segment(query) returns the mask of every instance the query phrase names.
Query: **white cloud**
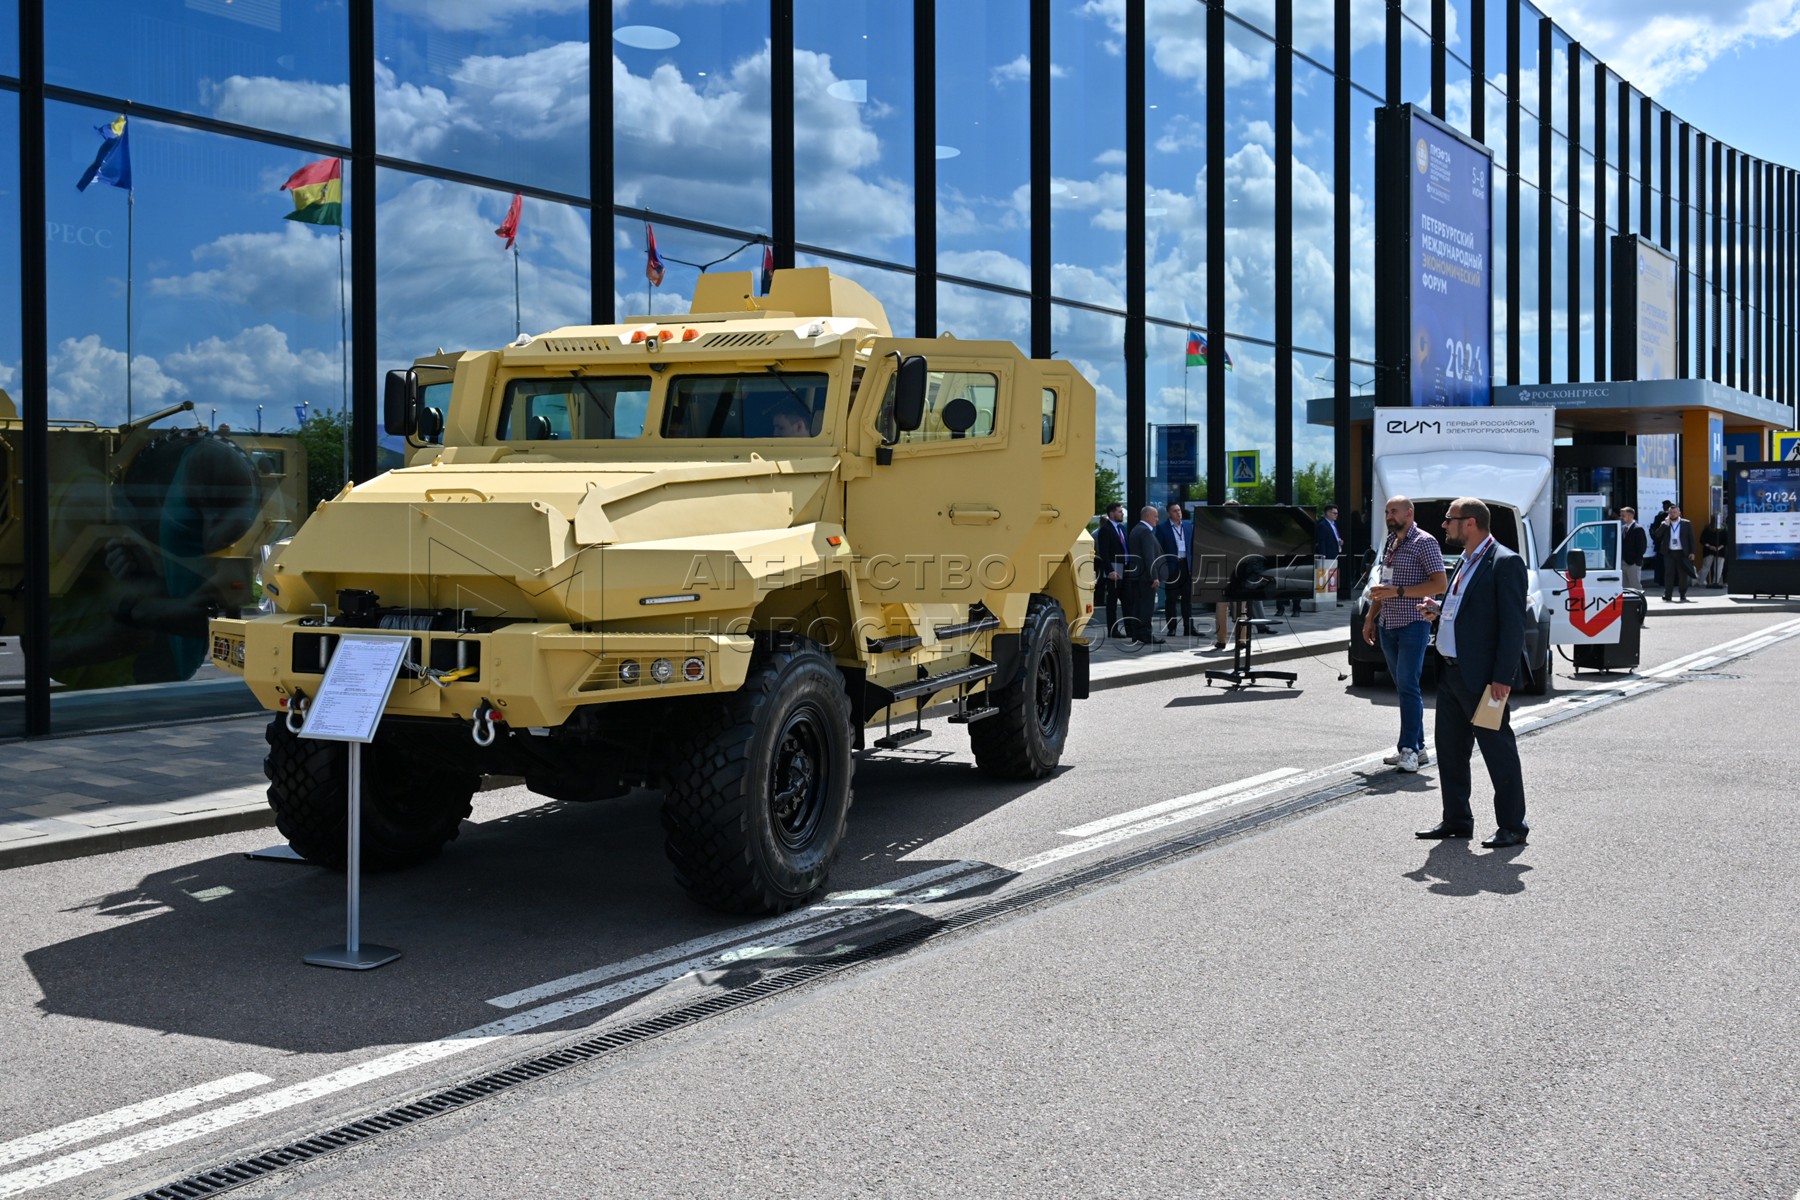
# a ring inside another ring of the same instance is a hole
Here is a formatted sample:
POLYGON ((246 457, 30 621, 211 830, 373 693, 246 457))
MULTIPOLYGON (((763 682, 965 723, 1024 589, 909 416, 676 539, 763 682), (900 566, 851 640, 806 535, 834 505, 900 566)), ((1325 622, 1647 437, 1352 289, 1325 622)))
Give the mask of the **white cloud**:
POLYGON ((243 330, 228 339, 215 336, 165 355, 164 364, 200 406, 237 407, 286 396, 297 389, 305 393, 328 391, 341 395, 343 364, 335 346, 331 351, 290 349, 287 334, 270 324, 261 324, 243 330))
MULTIPOLYGON (((997 87, 1013 83, 1028 82, 1030 77, 1030 62, 1028 56, 1021 54, 1011 61, 993 68, 990 73, 991 82, 997 87)), ((1053 79, 1062 79, 1067 77, 1067 70, 1059 65, 1052 63, 1050 71, 1053 79)))
MULTIPOLYGON (((48 358, 49 414, 52 419, 92 420, 106 425, 124 420, 126 403, 126 353, 104 345, 98 333, 62 340, 48 358)), ((135 416, 180 401, 188 390, 183 383, 166 375, 157 359, 141 354, 132 355, 131 389, 135 416)))
POLYGON ((227 234, 192 250, 192 259, 203 268, 186 275, 153 278, 149 283, 150 295, 171 299, 222 300, 246 306, 253 312, 295 311, 309 317, 336 317, 340 304, 337 238, 319 233, 316 227, 297 222, 283 222, 279 232, 227 234))
POLYGON ((587 7, 588 0, 387 0, 386 8, 408 14, 424 22, 449 31, 485 32, 501 29, 515 18, 580 11, 587 7))
POLYGON ((1550 16, 1613 70, 1652 97, 1675 85, 1704 73, 1713 63, 1730 52, 1764 42, 1781 41, 1800 33, 1800 0, 1715 0, 1702 6, 1675 0, 1570 0, 1550 16))

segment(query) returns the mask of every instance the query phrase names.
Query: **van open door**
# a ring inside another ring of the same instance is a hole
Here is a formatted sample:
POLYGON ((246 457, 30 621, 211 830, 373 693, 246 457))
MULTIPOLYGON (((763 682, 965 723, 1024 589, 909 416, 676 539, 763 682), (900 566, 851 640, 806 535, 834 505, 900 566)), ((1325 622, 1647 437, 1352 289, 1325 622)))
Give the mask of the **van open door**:
POLYGON ((1617 520, 1584 523, 1576 527, 1545 563, 1540 579, 1551 610, 1550 641, 1557 645, 1615 644, 1620 641, 1623 615, 1622 526, 1617 520))

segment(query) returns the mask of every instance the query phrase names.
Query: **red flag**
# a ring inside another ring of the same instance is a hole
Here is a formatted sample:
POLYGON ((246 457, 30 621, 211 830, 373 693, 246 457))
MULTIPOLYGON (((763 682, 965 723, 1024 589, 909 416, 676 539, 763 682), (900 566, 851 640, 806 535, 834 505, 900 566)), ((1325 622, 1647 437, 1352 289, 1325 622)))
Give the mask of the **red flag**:
POLYGON ((658 286, 662 284, 665 272, 664 263, 658 252, 653 227, 646 221, 647 257, 645 272, 646 277, 652 286, 658 286))
POLYGON ((522 194, 515 193, 513 197, 506 216, 501 225, 494 231, 496 235, 504 239, 504 249, 514 248, 522 207, 522 194))
POLYGON ((772 276, 775 265, 772 244, 765 244, 761 272, 761 291, 764 296, 768 295, 772 282, 772 276))

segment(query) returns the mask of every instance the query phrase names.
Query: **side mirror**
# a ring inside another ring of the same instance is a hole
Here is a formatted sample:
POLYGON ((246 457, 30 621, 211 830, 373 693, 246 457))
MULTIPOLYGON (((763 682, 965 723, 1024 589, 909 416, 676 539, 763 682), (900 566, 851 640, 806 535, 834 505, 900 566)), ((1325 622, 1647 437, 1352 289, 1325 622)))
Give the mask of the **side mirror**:
POLYGON ((445 423, 443 411, 435 407, 427 406, 419 409, 417 434, 420 440, 430 443, 441 442, 445 423))
POLYGON ((1584 550, 1570 548, 1566 554, 1566 567, 1564 573, 1567 579, 1574 581, 1584 579, 1587 572, 1586 555, 1584 550))
POLYGON ((903 357, 897 369, 895 402, 893 412, 895 429, 902 433, 917 431, 923 423, 928 374, 928 362, 923 356, 903 357))
POLYGON ((384 393, 384 428, 389 435, 407 437, 416 431, 418 423, 420 388, 416 372, 410 369, 389 371, 386 377, 384 393))

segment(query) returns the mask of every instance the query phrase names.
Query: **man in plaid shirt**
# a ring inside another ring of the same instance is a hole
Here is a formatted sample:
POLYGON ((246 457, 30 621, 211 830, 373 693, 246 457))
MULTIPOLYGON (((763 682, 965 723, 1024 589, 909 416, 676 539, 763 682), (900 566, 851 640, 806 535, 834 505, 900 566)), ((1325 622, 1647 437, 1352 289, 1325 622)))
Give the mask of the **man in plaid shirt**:
POLYGON ((1421 599, 1443 595, 1448 583, 1438 540, 1415 525, 1413 503, 1403 495, 1387 500, 1384 513, 1388 532, 1377 568, 1381 572, 1370 592, 1371 604, 1361 632, 1366 643, 1380 645, 1398 694, 1402 722, 1396 753, 1383 760, 1408 773, 1430 762, 1424 747, 1423 705, 1421 682, 1423 659, 1431 636, 1431 623, 1418 611, 1421 599))

